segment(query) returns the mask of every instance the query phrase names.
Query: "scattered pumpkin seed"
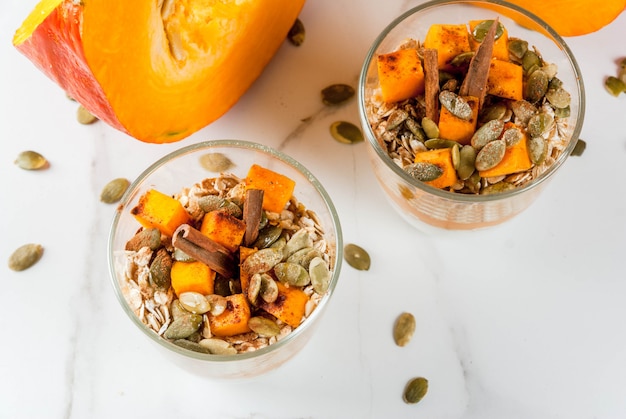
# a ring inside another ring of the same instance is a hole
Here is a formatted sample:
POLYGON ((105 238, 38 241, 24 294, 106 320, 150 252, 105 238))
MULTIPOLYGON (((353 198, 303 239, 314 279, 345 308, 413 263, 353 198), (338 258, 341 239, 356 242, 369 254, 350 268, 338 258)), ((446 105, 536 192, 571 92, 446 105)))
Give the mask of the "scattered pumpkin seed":
POLYGON ((548 147, 545 139, 539 136, 535 136, 530 138, 528 145, 529 156, 532 163, 539 165, 543 163, 546 157, 548 147))
POLYGON ((343 103, 350 99, 354 96, 355 92, 354 88, 352 86, 345 84, 333 84, 321 90, 322 102, 325 104, 331 106, 338 105, 343 103))
POLYGON ((97 121, 98 119, 97 117, 92 114, 85 108, 81 105, 79 105, 77 109, 77 113, 76 114, 77 120, 80 124, 87 125, 91 124, 97 121))
MULTIPOLYGON (((492 25, 496 21, 492 20, 483 20, 475 26, 472 32, 472 35, 477 42, 482 42, 487 34, 492 25)), ((502 36, 504 32, 504 27, 502 23, 498 22, 498 26, 495 33, 494 40, 498 40, 502 36)))
POLYGON ((187 314, 174 319, 164 333, 164 337, 168 339, 184 339, 190 336, 198 330, 202 322, 202 316, 198 314, 187 314))
POLYGON ((410 341, 415 331, 416 325, 415 317, 411 313, 403 312, 397 318, 394 325, 393 332, 393 337, 396 344, 401 347, 406 346, 410 341))
POLYGON ((475 170, 475 162, 477 153, 475 148, 470 145, 466 145, 461 148, 459 153, 460 157, 459 165, 457 169, 457 173, 460 179, 465 180, 469 179, 469 178, 475 170))
POLYGON ((450 113, 459 118, 463 120, 468 120, 472 118, 473 112, 471 107, 467 101, 462 97, 451 91, 444 90, 439 93, 439 100, 442 106, 446 108, 450 113))
POLYGON ((359 127, 349 122, 343 121, 336 121, 331 124, 330 128, 330 132, 333 138, 338 141, 342 143, 349 144, 353 144, 358 143, 364 141, 363 135, 359 127))
POLYGON ((199 341, 198 344, 209 350, 209 353, 216 355, 233 355, 237 353, 237 350, 229 343, 222 339, 216 338, 207 338, 199 341))
POLYGON ((421 121, 421 126, 428 139, 438 138, 440 133, 437 125, 432 119, 427 117, 423 117, 421 121))
POLYGON ((496 166, 503 159, 506 149, 506 144, 504 140, 500 139, 489 142, 477 153, 475 164, 476 169, 480 171, 490 169, 496 166))
POLYGON ((118 202, 122 197, 130 185, 130 181, 124 178, 116 178, 105 185, 102 190, 100 196, 100 201, 104 203, 110 204, 118 202))
POLYGON ((605 82, 605 87, 608 92, 612 95, 618 97, 621 93, 626 92, 626 83, 618 78, 613 76, 609 76, 605 82))
POLYGON ((287 38, 294 46, 298 46, 302 45, 305 39, 305 28, 302 22, 298 17, 295 21, 288 33, 287 38))
POLYGON ((349 265, 358 270, 369 270, 371 263, 371 259, 369 255, 366 250, 359 246, 351 243, 344 246, 344 258, 349 265))
POLYGON ((427 393, 428 389, 428 380, 422 377, 417 377, 410 380, 405 387, 403 395, 403 399, 406 403, 411 404, 419 403, 427 393))
POLYGON ((581 156, 584 152, 586 148, 586 143, 583 139, 578 139, 571 153, 572 156, 581 156))
POLYGON ((31 267, 41 259, 44 249, 40 244, 31 243, 25 244, 17 248, 10 256, 8 260, 8 267, 14 271, 22 271, 31 267))
POLYGON ((504 127, 504 122, 499 119, 494 119, 487 122, 477 129, 473 135, 470 141, 473 147, 479 150, 489 143, 499 138, 503 131, 504 127))
POLYGON ((427 162, 415 162, 404 167, 405 172, 406 172, 413 178, 419 181, 425 182, 432 181, 438 178, 443 175, 443 169, 439 166, 433 163, 427 162))
POLYGON ((22 169, 29 170, 35 170, 46 169, 49 165, 48 161, 44 156, 37 152, 29 150, 19 153, 14 163, 22 169))
POLYGON ((213 153, 207 153, 203 155, 199 158, 200 165, 205 169, 212 172, 223 172, 228 170, 234 167, 234 163, 225 155, 223 153, 215 152, 213 153))
POLYGON ((248 327, 254 332, 258 334, 263 337, 270 337, 277 336, 280 332, 280 327, 273 321, 265 317, 260 316, 251 317, 248 321, 248 327))

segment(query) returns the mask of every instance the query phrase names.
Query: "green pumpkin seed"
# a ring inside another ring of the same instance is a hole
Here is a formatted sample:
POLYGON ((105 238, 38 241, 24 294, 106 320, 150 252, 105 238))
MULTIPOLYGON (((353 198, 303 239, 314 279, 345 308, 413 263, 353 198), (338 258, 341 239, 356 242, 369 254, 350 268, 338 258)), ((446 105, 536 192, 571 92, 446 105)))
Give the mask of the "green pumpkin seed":
POLYGON ((442 106, 446 108, 451 114, 463 120, 470 120, 473 114, 472 108, 466 100, 460 96, 451 91, 444 90, 440 92, 439 96, 439 100, 442 106))
POLYGON ((472 58, 474 57, 475 53, 472 51, 468 52, 464 52, 457 55, 450 61, 450 64, 455 67, 459 67, 468 66, 472 58))
POLYGON ((268 274, 264 273, 260 275, 260 286, 259 290, 258 295, 261 299, 267 303, 272 303, 276 301, 279 294, 279 290, 275 280, 268 274))
POLYGON ((104 186, 101 192, 100 197, 100 201, 104 203, 110 204, 118 202, 122 197, 130 185, 130 181, 124 178, 118 178, 111 181, 104 186))
POLYGON ((179 302, 183 308, 192 313, 197 314, 203 314, 209 311, 211 307, 209 302, 205 296, 197 292, 187 291, 189 292, 184 292, 179 295, 179 302))
POLYGON ((503 119, 506 114, 508 109, 506 105, 502 103, 498 103, 493 105, 486 107, 481 111, 480 116, 480 121, 483 123, 490 121, 490 120, 503 119))
POLYGON ((199 157, 199 162, 201 166, 208 171, 213 172, 223 172, 228 170, 235 166, 234 164, 225 154, 217 152, 212 153, 206 153, 199 157))
POLYGON ((571 113, 569 105, 568 107, 562 108, 556 108, 555 111, 555 117, 560 118, 568 118, 570 115, 571 113))
POLYGON ((505 130, 502 135, 502 138, 505 142, 507 148, 515 145, 521 141, 524 137, 523 133, 518 127, 512 127, 505 130))
MULTIPOLYGON (((472 31, 472 35, 477 42, 482 42, 487 34, 492 25, 496 21, 492 20, 483 20, 482 22, 478 23, 472 31)), ((498 22, 498 26, 496 29, 494 40, 499 39, 503 35, 504 31, 504 27, 502 23, 498 22)))
POLYGON ((206 195, 201 197, 197 199, 198 206, 206 213, 219 209, 222 205, 224 199, 216 195, 206 195))
POLYGON ((394 129, 400 126, 409 116, 408 112, 402 109, 396 109, 388 116, 386 129, 389 131, 394 129))
POLYGON ((511 102, 511 109, 516 118, 516 122, 522 125, 526 125, 532 116, 536 114, 538 110, 534 105, 524 100, 517 101, 511 102))
POLYGON ((524 54, 522 58, 522 65, 523 69, 527 74, 531 74, 529 72, 532 67, 539 67, 541 64, 541 60, 539 56, 533 51, 527 50, 524 54))
POLYGON ((423 117, 421 121, 421 126, 428 139, 438 138, 439 136, 439 129, 436 123, 431 119, 427 117, 423 117))
POLYGON ((343 121, 337 121, 332 123, 330 127, 330 132, 332 137, 339 142, 346 144, 353 144, 358 143, 364 141, 363 135, 360 129, 355 125, 349 122, 343 121))
POLYGON ((540 165, 544 162, 547 155, 547 149, 548 149, 546 140, 542 137, 531 137, 528 144, 528 149, 529 155, 531 162, 536 165, 540 165))
POLYGON ((332 276, 327 264, 322 257, 316 257, 311 260, 309 265, 308 270, 312 286, 316 293, 322 295, 326 293, 328 289, 330 282, 332 276))
POLYGON ((523 40, 517 39, 510 39, 507 45, 508 50, 509 54, 520 60, 522 59, 528 50, 528 42, 523 40))
POLYGON ((460 144, 454 144, 451 148, 451 158, 454 169, 457 170, 460 164, 460 144))
POLYGON ((247 290, 247 298, 253 305, 257 304, 258 297, 261 287, 261 273, 256 273, 251 276, 249 282, 247 290))
POLYGON ((271 248, 267 248, 261 249, 247 257, 243 262, 242 267, 249 275, 253 275, 256 273, 260 273, 267 272, 283 259, 283 253, 282 249, 269 247, 271 248))
POLYGON ((199 341, 198 344, 202 346, 208 350, 210 354, 219 355, 233 355, 237 354, 237 350, 229 343, 222 339, 216 338, 207 338, 199 341))
POLYGON ((409 118, 405 121, 405 125, 409 130, 417 139, 419 141, 423 143, 427 140, 427 137, 424 131, 417 121, 411 118, 409 118))
POLYGON ((175 319, 186 316, 190 315, 191 313, 186 310, 181 304, 179 300, 178 299, 173 301, 172 302, 170 306, 170 311, 173 319, 175 319))
POLYGON ((300 229, 293 234, 287 242, 283 249, 284 259, 288 258, 292 255, 297 251, 305 248, 309 248, 313 246, 313 240, 311 236, 306 229, 300 229))
POLYGON ((507 182, 502 181, 494 184, 491 184, 482 189, 480 193, 482 195, 489 195, 493 194, 500 193, 512 190, 516 188, 515 185, 507 182))
POLYGON ((504 127, 504 122, 499 119, 495 119, 489 121, 476 130, 472 137, 470 141, 473 147, 479 150, 489 143, 499 138, 503 131, 504 127))
POLYGON ((465 145, 459 150, 460 158, 459 165, 457 169, 457 173, 460 179, 465 180, 469 179, 469 178, 475 170, 475 162, 477 153, 475 148, 470 145, 465 145))
POLYGON ((168 339, 184 339, 190 336, 198 330, 202 323, 202 316, 198 314, 189 314, 174 319, 165 331, 163 336, 168 339))
POLYGON ((161 234, 159 230, 155 228, 145 228, 136 234, 127 242, 125 246, 125 250, 130 251, 138 251, 144 247, 149 247, 152 251, 156 250, 160 247, 161 243, 161 234))
POLYGON ((405 172, 406 172, 413 178, 419 181, 426 182, 434 180, 438 178, 443 175, 443 169, 437 165, 429 162, 417 162, 411 164, 404 167, 405 172))
POLYGON ((415 318, 412 313, 404 312, 399 315, 396 320, 394 325, 393 332, 393 337, 396 344, 401 347, 406 346, 410 341, 414 334, 416 327, 416 323, 415 318))
POLYGON ((297 46, 302 45, 305 39, 305 28, 302 22, 299 18, 297 18, 287 34, 287 38, 292 45, 297 46))
POLYGON ((259 234, 256 240, 251 247, 255 248, 262 249, 268 247, 278 240, 282 233, 283 229, 277 226, 273 225, 268 225, 259 231, 259 234))
POLYGON ((234 202, 228 199, 224 199, 220 205, 219 210, 224 212, 234 217, 242 219, 243 212, 242 208, 234 202))
POLYGON ((427 393, 428 389, 428 380, 422 377, 418 377, 410 380, 405 387, 403 395, 403 399, 406 403, 411 404, 419 403, 427 393))
POLYGON ((545 72, 541 70, 537 70, 532 73, 529 77, 527 82, 524 88, 524 98, 530 102, 533 103, 537 102, 543 98, 548 90, 548 86, 549 80, 548 76, 545 72))
POLYGON ((569 93, 564 88, 558 87, 560 88, 551 88, 546 92, 545 96, 552 106, 558 109, 568 108, 571 102, 571 97, 569 93))
POLYGON ((495 140, 488 143, 477 153, 475 164, 476 169, 480 171, 490 169, 496 166, 503 159, 506 149, 506 144, 504 140, 500 139, 499 140, 495 140))
POLYGON ((49 164, 46 158, 38 152, 27 150, 19 153, 14 163, 22 169, 27 170, 39 170, 48 168, 49 164))
POLYGON ((39 261, 43 255, 44 249, 40 244, 29 243, 18 247, 10 256, 8 260, 8 268, 14 271, 22 271, 31 267, 39 261))
POLYGON ((173 261, 169 253, 164 248, 160 248, 157 252, 149 268, 150 276, 150 284, 160 290, 166 290, 170 288, 171 282, 171 270, 173 261))
POLYGON ((311 261, 313 259, 316 257, 322 257, 322 253, 317 249, 310 247, 306 247, 295 252, 290 256, 286 260, 286 262, 294 263, 298 263, 306 269, 308 269, 311 261))
POLYGON ((437 138, 432 138, 425 141, 424 144, 428 149, 433 149, 452 148, 456 146, 459 146, 459 143, 455 141, 437 138))
POLYGON ((282 283, 293 286, 304 287, 310 283, 310 277, 306 269, 305 269, 299 264, 284 262, 274 265, 273 271, 277 279, 282 283))
POLYGON ((584 152, 586 148, 586 143, 583 139, 578 139, 571 153, 571 156, 581 156, 584 152))
POLYGON ((540 136, 551 130, 554 124, 554 120, 553 116, 543 112, 532 116, 528 122, 527 127, 528 133, 532 136, 540 136))
POLYGON ((270 337, 277 336, 280 332, 280 327, 273 321, 267 318, 259 316, 254 316, 256 317, 251 317, 248 321, 248 327, 254 332, 263 337, 270 337))
POLYGON ((209 349, 202 345, 198 342, 194 342, 190 340, 184 339, 175 339, 172 343, 182 348, 196 352, 201 353, 209 354, 211 353, 209 349))
POLYGON ((321 91, 322 101, 325 104, 331 106, 342 104, 350 99, 354 96, 355 92, 354 88, 352 86, 345 84, 334 84, 325 88, 321 91))
POLYGON ((97 121, 98 119, 97 117, 92 114, 85 108, 81 105, 79 105, 76 114, 77 120, 80 124, 87 125, 91 124, 97 121))
POLYGON ((612 95, 618 97, 621 93, 626 92, 626 83, 617 77, 609 76, 605 81, 605 87, 608 92, 612 95))
POLYGON ((355 244, 346 244, 344 247, 344 258, 349 265, 358 270, 363 270, 368 271, 371 265, 371 259, 367 251, 361 247, 355 244))

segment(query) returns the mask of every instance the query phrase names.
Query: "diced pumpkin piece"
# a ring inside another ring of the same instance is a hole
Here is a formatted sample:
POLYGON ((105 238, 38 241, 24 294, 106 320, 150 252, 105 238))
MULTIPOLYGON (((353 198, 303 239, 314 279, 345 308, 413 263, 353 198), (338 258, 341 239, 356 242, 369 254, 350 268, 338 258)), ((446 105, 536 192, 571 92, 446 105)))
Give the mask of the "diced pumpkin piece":
MULTIPOLYGON (((494 42, 492 56, 494 58, 505 61, 509 61, 508 42, 508 32, 506 28, 503 24, 502 26, 504 29, 502 35, 494 42)), ((471 20, 469 22, 470 36, 469 34, 470 46, 473 51, 477 51, 476 50, 480 44, 473 36, 472 34, 477 25, 484 21, 482 20, 471 20)))
POLYGON ((457 176, 452 159, 451 148, 440 148, 442 149, 437 149, 416 153, 415 162, 426 162, 434 164, 441 168, 443 170, 443 174, 439 177, 431 181, 425 182, 430 185, 439 188, 445 188, 454 185, 457 181, 457 176))
POLYGON ((247 258, 249 256, 258 250, 255 248, 250 248, 242 246, 239 248, 240 252, 239 254, 240 258, 240 281, 242 293, 247 294, 247 290, 249 285, 250 279, 250 275, 245 269, 241 269, 242 264, 247 258))
POLYGON ((463 99, 465 99, 472 109, 472 117, 467 120, 462 119, 456 116, 442 106, 440 111, 439 120, 439 132, 440 138, 455 141, 463 145, 468 145, 476 129, 479 107, 479 102, 477 98, 468 96, 463 99))
POLYGON ((377 62, 378 74, 382 97, 385 102, 390 103, 396 102, 411 98, 424 93, 425 83, 423 67, 416 49, 410 48, 398 50, 387 54, 382 54, 377 57, 377 62))
POLYGON ((503 158, 498 165, 490 169, 478 172, 481 177, 493 177, 507 175, 528 170, 532 167, 532 162, 530 159, 528 152, 528 138, 526 133, 522 130, 524 137, 514 145, 507 147, 503 158))
POLYGON ((279 213, 283 210, 290 199, 295 188, 295 181, 283 175, 258 165, 254 163, 250 168, 245 180, 246 184, 246 189, 260 189, 264 191, 263 200, 263 209, 267 211, 279 213))
POLYGON ((131 214, 135 217, 140 224, 147 228, 157 228, 164 234, 170 237, 172 236, 177 227, 190 221, 190 217, 188 213, 179 201, 154 189, 150 189, 145 194, 140 197, 137 205, 131 210, 131 214))
POLYGON ((493 95, 512 100, 523 100, 523 67, 511 62, 499 60, 491 60, 487 84, 487 93, 493 95))
POLYGON ((246 227, 245 223, 241 220, 230 214, 221 210, 207 212, 203 218, 200 230, 201 232, 215 242, 223 246, 231 252, 235 252, 239 247, 243 239, 246 227))
POLYGON ((210 267, 203 263, 198 261, 185 262, 181 261, 174 261, 171 270, 171 285, 177 296, 182 293, 191 291, 206 295, 214 293, 214 282, 216 274, 210 267))
POLYGON ((277 284, 279 292, 276 301, 269 303, 262 301, 260 307, 280 320, 294 328, 300 325, 305 313, 305 308, 308 298, 304 291, 296 287, 288 287, 277 281, 277 284))
POLYGON ((432 24, 429 29, 424 40, 424 48, 435 48, 438 52, 438 64, 440 69, 449 70, 455 69, 450 63, 456 56, 464 52, 471 51, 469 40, 469 34, 466 25, 462 24, 455 25, 451 24, 432 24))
POLYGON ((208 312, 209 323, 212 334, 219 337, 226 337, 249 332, 248 321, 251 316, 251 311, 247 299, 243 293, 226 296, 226 309, 220 314, 216 316, 208 312))

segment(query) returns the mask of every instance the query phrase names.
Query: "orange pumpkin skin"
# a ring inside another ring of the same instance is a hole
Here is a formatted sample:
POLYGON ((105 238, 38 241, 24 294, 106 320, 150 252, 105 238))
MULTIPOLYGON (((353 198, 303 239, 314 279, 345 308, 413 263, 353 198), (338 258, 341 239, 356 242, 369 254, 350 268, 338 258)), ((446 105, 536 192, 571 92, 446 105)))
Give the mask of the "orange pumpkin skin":
POLYGON ((177 0, 165 1, 171 9, 166 20, 154 0, 115 1, 111 0, 42 0, 16 32, 12 44, 44 73, 93 114, 113 127, 141 141, 153 143, 178 142, 219 118, 233 106, 259 76, 285 40, 287 33, 303 7, 305 0, 177 0), (172 47, 172 42, 183 46, 176 49, 172 47), (191 19, 187 14, 188 9, 193 11, 191 19))

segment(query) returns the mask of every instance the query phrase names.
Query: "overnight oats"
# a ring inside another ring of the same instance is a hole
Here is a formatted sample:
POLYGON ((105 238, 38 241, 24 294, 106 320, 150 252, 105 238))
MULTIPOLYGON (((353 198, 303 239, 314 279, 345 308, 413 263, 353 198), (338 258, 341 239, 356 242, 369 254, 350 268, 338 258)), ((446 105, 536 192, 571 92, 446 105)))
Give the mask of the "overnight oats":
POLYGON ((201 353, 217 355, 231 355, 259 350, 283 339, 294 331, 311 315, 328 292, 336 261, 336 246, 325 239, 324 227, 315 212, 301 203, 294 195, 295 181, 289 177, 260 165, 252 163, 246 176, 241 178, 224 170, 218 176, 204 178, 172 195, 153 189, 145 191, 130 212, 138 223, 136 235, 127 238, 122 257, 123 265, 117 279, 126 302, 140 321, 156 335, 180 347, 201 353))
POLYGON ((413 178, 434 187, 454 193, 471 194, 493 194, 518 188, 537 178, 557 160, 571 138, 571 128, 568 123, 571 97, 559 78, 557 66, 542 57, 541 52, 524 40, 510 36, 505 26, 497 19, 472 20, 464 24, 432 24, 423 40, 408 39, 393 51, 376 55, 379 85, 368 95, 365 107, 368 121, 380 145, 394 162, 413 178))

